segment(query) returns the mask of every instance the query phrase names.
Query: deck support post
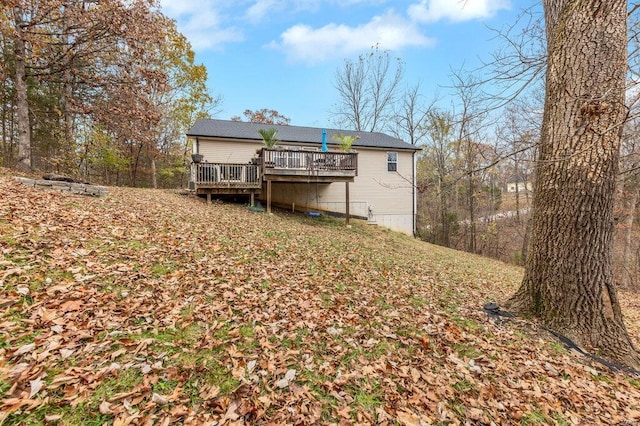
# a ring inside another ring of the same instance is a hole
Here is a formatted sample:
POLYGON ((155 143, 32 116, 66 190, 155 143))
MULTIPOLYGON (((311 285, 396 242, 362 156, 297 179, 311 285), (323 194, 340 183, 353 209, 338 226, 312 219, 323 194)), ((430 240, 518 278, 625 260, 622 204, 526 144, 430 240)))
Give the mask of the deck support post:
POLYGON ((271 213, 271 196, 272 186, 272 182, 269 178, 267 181, 267 213, 271 213))
POLYGON ((346 225, 349 225, 350 218, 349 199, 349 182, 345 182, 345 190, 346 206, 345 213, 346 225))
POLYGON ((212 201, 212 195, 210 191, 208 192, 207 193, 207 203, 211 203, 212 201))
POLYGON ((255 207, 255 191, 251 191, 250 196, 250 205, 251 207, 255 207))

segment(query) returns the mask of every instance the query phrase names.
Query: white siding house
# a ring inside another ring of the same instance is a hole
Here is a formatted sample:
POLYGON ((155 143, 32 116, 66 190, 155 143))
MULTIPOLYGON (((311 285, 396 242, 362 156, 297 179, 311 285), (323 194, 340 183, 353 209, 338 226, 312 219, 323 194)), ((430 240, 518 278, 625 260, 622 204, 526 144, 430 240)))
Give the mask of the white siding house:
POLYGON ((507 193, 522 192, 532 192, 533 190, 533 184, 530 182, 519 181, 516 181, 512 182, 508 182, 507 185, 507 193))
MULTIPOLYGON (((258 164, 262 183, 259 193, 260 198, 265 199, 267 195, 266 182, 271 180, 271 203, 303 211, 315 211, 333 214, 345 214, 347 184, 349 192, 349 214, 393 230, 413 235, 415 231, 415 154, 419 149, 396 138, 380 133, 359 132, 325 129, 326 152, 322 149, 323 129, 306 127, 270 125, 207 119, 198 121, 187 134, 193 141, 193 153, 202 155, 203 164, 258 164), (276 128, 280 151, 269 153, 283 159, 291 169, 267 173, 261 151, 264 146, 258 131, 263 128, 276 128), (320 158, 324 155, 333 156, 348 155, 353 156, 347 164, 352 165, 343 170, 338 164, 324 175, 303 158, 320 158), (332 139, 332 135, 349 135, 359 137, 352 145, 352 154, 339 154, 337 143, 332 139)), ((201 193, 207 193, 207 189, 196 181, 193 186, 201 193)))

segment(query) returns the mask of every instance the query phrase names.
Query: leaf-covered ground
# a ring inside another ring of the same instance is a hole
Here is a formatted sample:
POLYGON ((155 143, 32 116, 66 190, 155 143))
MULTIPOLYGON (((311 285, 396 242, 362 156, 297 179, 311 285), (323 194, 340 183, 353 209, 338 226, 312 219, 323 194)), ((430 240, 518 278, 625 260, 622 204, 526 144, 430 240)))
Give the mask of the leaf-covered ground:
MULTIPOLYGON (((29 188, 13 180, 6 170, 0 170, 0 421, 6 424, 297 424, 632 424, 640 419, 640 379, 613 373, 565 349, 530 322, 518 319, 497 323, 481 312, 482 303, 502 300, 516 288, 523 272, 519 268, 430 245, 358 222, 348 230, 340 220, 311 218, 284 213, 270 215, 249 211, 238 205, 210 203, 171 191, 110 188, 110 196, 99 199, 29 188)), ((632 295, 623 295, 630 331, 637 337, 640 306, 632 295)))

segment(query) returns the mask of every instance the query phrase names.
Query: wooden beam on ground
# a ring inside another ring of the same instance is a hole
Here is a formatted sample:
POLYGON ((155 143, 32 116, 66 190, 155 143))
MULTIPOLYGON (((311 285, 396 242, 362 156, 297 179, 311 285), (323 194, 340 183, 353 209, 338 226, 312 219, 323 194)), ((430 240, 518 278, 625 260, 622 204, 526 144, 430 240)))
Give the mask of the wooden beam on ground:
POLYGON ((100 197, 108 194, 108 189, 103 186, 93 185, 85 183, 80 183, 57 180, 37 179, 33 179, 21 177, 15 177, 15 179, 26 185, 46 189, 57 190, 71 193, 81 195, 95 196, 100 197))

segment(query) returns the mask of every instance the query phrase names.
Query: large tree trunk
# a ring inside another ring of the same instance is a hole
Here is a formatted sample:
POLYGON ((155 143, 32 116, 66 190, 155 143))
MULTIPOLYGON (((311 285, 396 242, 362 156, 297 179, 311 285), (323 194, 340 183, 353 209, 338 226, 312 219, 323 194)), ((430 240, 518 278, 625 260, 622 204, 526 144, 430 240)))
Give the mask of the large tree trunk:
POLYGON ((18 146, 18 159, 16 167, 22 171, 31 171, 31 140, 29 116, 29 108, 27 96, 26 69, 26 53, 25 42, 23 36, 23 27, 22 12, 17 6, 14 10, 15 30, 16 35, 14 40, 15 58, 15 86, 16 98, 17 120, 18 146))
POLYGON ((533 205, 531 244, 522 285, 508 303, 512 309, 538 316, 543 323, 589 349, 597 349, 611 358, 637 366, 639 358, 629 338, 623 322, 612 274, 613 214, 614 196, 622 127, 625 118, 626 26, 627 0, 543 0, 548 50, 545 105, 533 205))

